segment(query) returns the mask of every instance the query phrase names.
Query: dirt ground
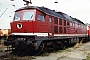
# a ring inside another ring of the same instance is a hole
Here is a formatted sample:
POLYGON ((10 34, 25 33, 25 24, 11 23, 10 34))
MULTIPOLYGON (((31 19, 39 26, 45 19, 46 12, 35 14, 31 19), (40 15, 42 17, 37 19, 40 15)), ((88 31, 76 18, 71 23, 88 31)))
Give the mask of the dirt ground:
POLYGON ((78 44, 77 43, 77 47, 74 47, 68 48, 65 50, 60 51, 53 53, 51 53, 47 56, 33 56, 36 58, 31 60, 87 60, 88 55, 90 55, 90 42, 86 42, 88 43, 78 44))
MULTIPOLYGON (((75 44, 78 45, 70 48, 68 48, 64 50, 60 50, 56 52, 54 52, 40 56, 28 56, 28 59, 25 57, 25 59, 24 58, 23 56, 23 59, 17 59, 17 60, 87 60, 87 59, 90 54, 90 42, 86 42, 88 43, 79 44, 75 44)), ((1 56, 7 54, 7 52, 0 52, 0 56, 0 60, 6 60, 5 57, 3 59, 1 56)), ((15 56, 14 56, 14 58, 17 58, 15 56)), ((13 59, 15 60, 16 60, 16 59, 13 59)), ((11 58, 11 60, 12 60, 12 59, 11 58)), ((89 59, 88 58, 88 60, 89 60, 89 59)))

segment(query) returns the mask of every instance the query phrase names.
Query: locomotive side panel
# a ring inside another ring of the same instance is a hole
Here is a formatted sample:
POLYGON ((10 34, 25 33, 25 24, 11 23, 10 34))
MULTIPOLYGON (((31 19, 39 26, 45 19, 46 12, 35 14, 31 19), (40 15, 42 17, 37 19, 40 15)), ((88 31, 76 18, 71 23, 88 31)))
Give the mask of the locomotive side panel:
MULTIPOLYGON (((45 36, 49 37, 53 37, 53 31, 54 27, 53 29, 53 23, 54 17, 50 15, 44 13, 38 10, 36 12, 36 18, 35 18, 37 22, 37 25, 38 29, 37 27, 38 33, 42 33, 46 35, 45 36)), ((42 36, 43 36, 43 35, 42 34, 42 36)))
POLYGON ((48 28, 46 27, 48 27, 47 20, 47 15, 37 10, 36 11, 36 17, 37 25, 38 29, 37 27, 38 31, 38 33, 47 33, 48 32, 48 28))

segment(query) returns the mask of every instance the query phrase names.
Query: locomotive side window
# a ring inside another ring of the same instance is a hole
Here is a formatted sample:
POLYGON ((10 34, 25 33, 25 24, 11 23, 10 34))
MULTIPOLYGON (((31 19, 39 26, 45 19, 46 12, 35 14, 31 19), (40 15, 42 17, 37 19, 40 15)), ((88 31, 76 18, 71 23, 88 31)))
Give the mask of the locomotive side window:
POLYGON ((74 23, 70 22, 70 26, 73 26, 73 24, 74 23))
POLYGON ((14 17, 14 21, 19 21, 21 16, 21 12, 17 12, 19 13, 16 13, 14 17))
POLYGON ((66 27, 64 27, 64 33, 66 33, 66 27))
POLYGON ((49 20, 50 24, 52 22, 52 18, 50 16, 49 20))
POLYGON ((54 17, 54 24, 58 24, 58 18, 54 17))
POLYGON ((73 23, 73 28, 75 25, 75 23, 73 23))
POLYGON ((58 26, 54 26, 54 33, 58 33, 58 26))
POLYGON ((68 27, 70 24, 68 20, 67 23, 68 27))
POLYGON ((78 24, 75 24, 75 28, 79 27, 78 26, 78 24))
POLYGON ((81 27, 79 23, 78 26, 79 29, 81 27))
POLYGON ((59 33, 62 33, 62 27, 59 27, 59 33))
POLYGON ((83 26, 82 24, 82 28, 83 30, 83 26))
POLYGON ((23 20, 33 20, 34 18, 34 12, 28 11, 29 12, 24 12, 23 20))
POLYGON ((43 21, 44 23, 45 19, 44 16, 39 14, 38 13, 37 20, 43 21))
POLYGON ((62 25, 62 19, 59 19, 59 25, 62 25))
POLYGON ((64 26, 66 26, 66 20, 64 20, 64 26))

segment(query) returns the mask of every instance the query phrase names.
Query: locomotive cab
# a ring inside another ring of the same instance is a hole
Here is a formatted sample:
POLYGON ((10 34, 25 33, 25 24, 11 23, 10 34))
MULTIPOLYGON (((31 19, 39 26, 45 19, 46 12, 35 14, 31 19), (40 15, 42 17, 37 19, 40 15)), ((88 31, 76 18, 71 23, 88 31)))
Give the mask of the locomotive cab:
POLYGON ((27 10, 26 8, 20 9, 15 11, 15 13, 14 18, 12 23, 11 21, 11 26, 12 34, 16 34, 17 36, 17 34, 22 35, 20 34, 25 35, 31 35, 44 36, 48 36, 53 33, 53 24, 52 19, 53 21, 52 17, 47 15, 43 12, 39 10, 35 7, 29 7, 27 10), (48 33, 49 31, 50 33, 51 34, 48 33))
POLYGON ((11 27, 12 33, 29 33, 34 32, 32 33, 36 32, 37 28, 36 30, 36 27, 33 26, 36 26, 35 15, 35 10, 21 10, 19 11, 15 11, 15 13, 13 22, 11 22, 11 27))

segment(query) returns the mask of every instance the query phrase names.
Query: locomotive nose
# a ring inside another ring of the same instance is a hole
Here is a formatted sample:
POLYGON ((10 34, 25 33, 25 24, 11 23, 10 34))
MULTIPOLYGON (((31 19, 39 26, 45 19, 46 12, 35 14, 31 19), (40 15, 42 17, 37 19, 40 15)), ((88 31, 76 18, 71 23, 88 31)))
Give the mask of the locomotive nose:
POLYGON ((17 26, 18 29, 21 29, 22 28, 22 24, 20 23, 18 23, 17 26))

